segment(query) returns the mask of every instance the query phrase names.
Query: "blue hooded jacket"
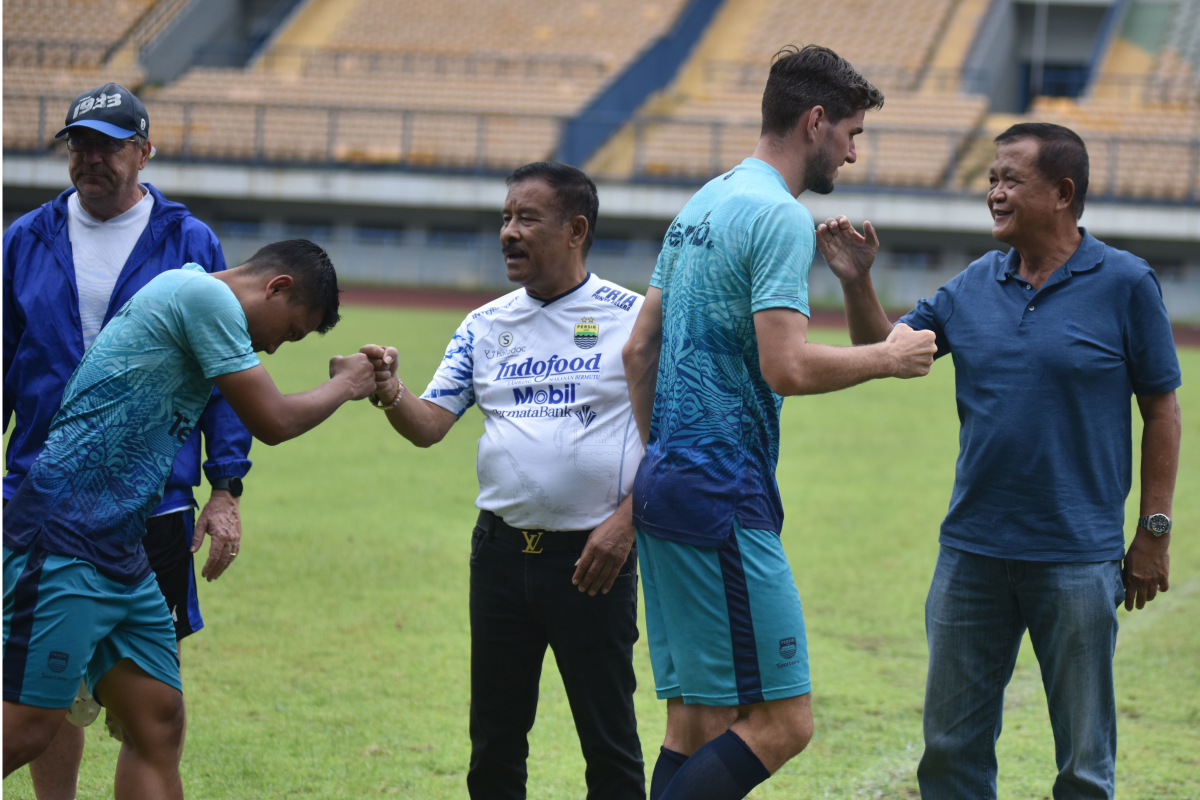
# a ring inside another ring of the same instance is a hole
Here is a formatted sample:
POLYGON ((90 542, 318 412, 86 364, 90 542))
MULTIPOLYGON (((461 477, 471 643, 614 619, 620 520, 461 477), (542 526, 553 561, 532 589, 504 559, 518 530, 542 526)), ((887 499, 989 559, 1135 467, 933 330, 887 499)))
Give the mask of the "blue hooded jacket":
MULTIPOLYGON (((5 432, 14 413, 16 418, 6 453, 7 474, 3 477, 3 497, 11 498, 41 452, 68 381, 84 355, 75 273, 67 222, 67 201, 73 188, 14 222, 3 235, 3 408, 5 432)), ((150 220, 119 275, 104 320, 104 325, 144 285, 161 273, 194 261, 213 273, 227 269, 216 235, 181 204, 167 200, 153 185, 143 184, 155 198, 150 220)), ((252 465, 248 458, 252 437, 216 388, 195 430, 203 432, 208 458, 202 466, 209 480, 245 476, 252 465)), ((180 451, 167 480, 162 502, 152 514, 168 513, 196 505, 191 488, 200 484, 200 436, 193 433, 180 451)))

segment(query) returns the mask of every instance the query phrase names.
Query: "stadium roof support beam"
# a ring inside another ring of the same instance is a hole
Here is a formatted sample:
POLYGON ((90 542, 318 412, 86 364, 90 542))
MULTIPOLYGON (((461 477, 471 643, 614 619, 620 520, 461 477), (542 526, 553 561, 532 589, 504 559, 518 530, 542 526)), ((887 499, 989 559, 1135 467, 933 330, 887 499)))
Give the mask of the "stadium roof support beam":
POLYGON ((556 152, 559 162, 583 166, 609 138, 622 127, 649 96, 670 83, 712 20, 723 0, 690 0, 676 19, 670 31, 655 41, 583 109, 565 124, 556 152))

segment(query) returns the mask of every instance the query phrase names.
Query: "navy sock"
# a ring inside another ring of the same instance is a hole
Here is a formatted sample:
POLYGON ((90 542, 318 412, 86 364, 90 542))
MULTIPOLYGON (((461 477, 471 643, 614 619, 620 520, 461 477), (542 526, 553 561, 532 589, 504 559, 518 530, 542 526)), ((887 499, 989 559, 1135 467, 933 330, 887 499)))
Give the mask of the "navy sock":
POLYGON ((649 796, 649 800, 658 800, 666 789, 671 780, 688 759, 688 756, 661 746, 660 753, 653 772, 649 796))
POLYGON ((741 800, 756 786, 771 776, 768 770, 740 737, 731 730, 708 743, 693 755, 682 765, 661 796, 661 800, 741 800))

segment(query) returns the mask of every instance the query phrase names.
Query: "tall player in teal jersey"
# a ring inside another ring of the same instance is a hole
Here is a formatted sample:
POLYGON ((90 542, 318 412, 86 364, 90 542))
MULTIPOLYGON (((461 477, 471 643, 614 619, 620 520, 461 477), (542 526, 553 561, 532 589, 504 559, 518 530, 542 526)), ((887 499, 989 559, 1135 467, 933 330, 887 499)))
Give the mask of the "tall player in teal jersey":
POLYGON ((813 46, 781 50, 772 66, 763 98, 763 132, 753 156, 699 190, 670 225, 646 300, 623 354, 635 412, 647 449, 632 490, 651 656, 658 696, 668 701, 667 731, 651 783, 651 800, 726 800, 743 797, 807 745, 813 729, 804 620, 798 594, 780 539, 783 513, 775 477, 782 396, 835 391, 881 376, 912 377, 927 374, 935 351, 933 336, 898 325, 886 342, 867 347, 839 348, 807 342, 807 281, 815 245, 814 219, 796 199, 802 191, 831 192, 840 164, 855 162, 854 136, 862 130, 866 110, 881 107, 883 95, 831 50, 813 46))
POLYGON ((160 274, 136 294, 101 331, 68 383, 44 450, 3 512, 4 629, 3 678, 4 776, 39 756, 63 723, 82 676, 97 699, 119 718, 125 733, 116 771, 115 798, 182 798, 178 768, 182 745, 184 707, 172 620, 141 545, 146 516, 158 505, 174 459, 217 385, 251 433, 269 445, 293 438, 316 426, 346 401, 365 398, 376 386, 374 369, 364 355, 332 359, 329 381, 304 393, 282 396, 255 354, 330 328, 338 321, 337 277, 325 251, 310 242, 297 240, 267 245, 242 267, 210 275, 196 263, 160 274))

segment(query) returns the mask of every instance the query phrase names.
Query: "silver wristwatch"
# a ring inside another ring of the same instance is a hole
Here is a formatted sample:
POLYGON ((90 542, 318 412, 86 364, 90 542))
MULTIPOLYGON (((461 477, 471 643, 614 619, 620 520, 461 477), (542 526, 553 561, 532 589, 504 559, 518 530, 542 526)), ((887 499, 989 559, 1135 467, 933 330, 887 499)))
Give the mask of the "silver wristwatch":
POLYGON ((1172 522, 1170 518, 1163 514, 1159 513, 1139 518, 1137 525, 1151 532, 1156 537, 1160 537, 1165 534, 1170 532, 1172 527, 1172 522))

